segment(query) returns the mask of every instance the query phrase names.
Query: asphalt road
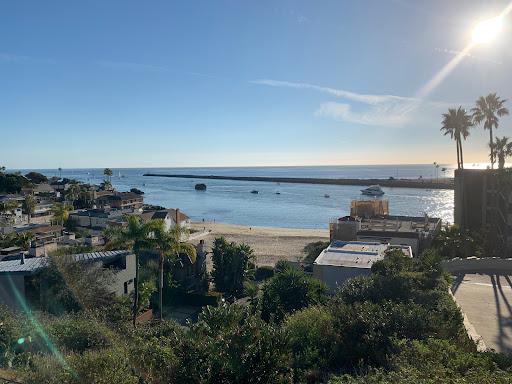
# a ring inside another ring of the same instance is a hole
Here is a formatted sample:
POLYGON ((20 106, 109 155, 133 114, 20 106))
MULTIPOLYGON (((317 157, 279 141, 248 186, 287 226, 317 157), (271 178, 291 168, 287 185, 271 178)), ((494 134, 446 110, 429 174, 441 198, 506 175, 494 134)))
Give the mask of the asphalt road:
POLYGON ((512 280, 511 276, 497 275, 466 274, 454 276, 454 283, 452 286, 452 291, 457 301, 478 333, 483 339, 487 347, 496 350, 497 352, 512 353, 512 280))

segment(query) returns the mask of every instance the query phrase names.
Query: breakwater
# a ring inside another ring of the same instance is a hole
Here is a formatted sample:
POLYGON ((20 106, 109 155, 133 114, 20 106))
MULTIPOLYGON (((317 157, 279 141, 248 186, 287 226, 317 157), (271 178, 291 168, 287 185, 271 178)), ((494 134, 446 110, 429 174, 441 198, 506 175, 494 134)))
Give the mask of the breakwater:
POLYGON ((429 189, 454 189, 454 184, 453 179, 397 179, 393 178, 385 179, 360 179, 346 178, 342 179, 326 178, 308 178, 286 177, 271 177, 249 176, 232 176, 210 175, 176 174, 165 174, 147 173, 142 176, 153 177, 184 178, 189 179, 233 180, 238 181, 266 182, 281 183, 308 184, 339 185, 368 186, 377 184, 383 187, 412 188, 429 189))

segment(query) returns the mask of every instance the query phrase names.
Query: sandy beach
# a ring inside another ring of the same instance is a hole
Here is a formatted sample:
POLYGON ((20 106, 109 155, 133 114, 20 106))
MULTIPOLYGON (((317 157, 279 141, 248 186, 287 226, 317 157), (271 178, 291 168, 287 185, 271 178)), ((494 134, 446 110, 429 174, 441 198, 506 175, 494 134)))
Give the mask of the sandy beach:
POLYGON ((216 237, 224 236, 228 241, 232 241, 240 243, 243 242, 254 248, 255 260, 258 265, 274 265, 278 260, 283 259, 295 261, 303 257, 303 249, 306 244, 317 241, 328 241, 329 237, 329 232, 327 228, 323 229, 305 229, 270 227, 252 227, 241 225, 221 223, 204 222, 194 222, 191 226, 192 230, 201 231, 205 229, 210 232, 206 235, 195 240, 192 242, 197 243, 200 239, 204 239, 207 247, 211 249, 213 242, 216 237))

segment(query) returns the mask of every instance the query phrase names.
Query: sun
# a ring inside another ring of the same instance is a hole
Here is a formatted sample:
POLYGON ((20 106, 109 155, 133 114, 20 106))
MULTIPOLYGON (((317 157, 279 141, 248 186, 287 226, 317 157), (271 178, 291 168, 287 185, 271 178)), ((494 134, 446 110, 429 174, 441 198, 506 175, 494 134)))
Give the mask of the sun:
POLYGON ((488 43, 495 39, 497 35, 498 35, 502 28, 502 17, 496 17, 486 20, 482 21, 475 26, 472 33, 472 40, 474 44, 483 44, 488 43))

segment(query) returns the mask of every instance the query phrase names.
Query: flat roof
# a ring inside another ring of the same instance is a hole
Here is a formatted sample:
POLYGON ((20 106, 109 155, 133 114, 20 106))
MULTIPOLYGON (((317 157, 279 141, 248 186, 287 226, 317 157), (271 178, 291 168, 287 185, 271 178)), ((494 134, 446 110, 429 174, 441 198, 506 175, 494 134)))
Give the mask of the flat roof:
MULTIPOLYGON (((5 274, 31 274, 46 266, 49 261, 49 257, 37 257, 33 258, 25 258, 25 263, 21 264, 20 260, 0 261, 0 275, 5 274)), ((76 261, 88 261, 103 260, 117 257, 130 255, 132 252, 125 250, 118 250, 114 251, 96 252, 69 255, 76 261)))
POLYGON ((331 243, 328 248, 322 251, 315 261, 314 265, 325 265, 341 267, 356 268, 361 268, 370 269, 374 262, 384 259, 387 249, 400 249, 404 253, 404 257, 412 257, 412 252, 410 246, 399 246, 384 244, 377 242, 347 241, 340 241, 336 240, 331 243))
POLYGON ((407 233, 430 232, 434 232, 440 223, 440 218, 432 218, 428 217, 427 220, 423 217, 393 216, 385 216, 385 217, 362 219, 360 231, 393 232, 407 233))

